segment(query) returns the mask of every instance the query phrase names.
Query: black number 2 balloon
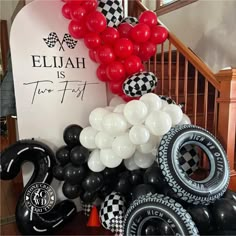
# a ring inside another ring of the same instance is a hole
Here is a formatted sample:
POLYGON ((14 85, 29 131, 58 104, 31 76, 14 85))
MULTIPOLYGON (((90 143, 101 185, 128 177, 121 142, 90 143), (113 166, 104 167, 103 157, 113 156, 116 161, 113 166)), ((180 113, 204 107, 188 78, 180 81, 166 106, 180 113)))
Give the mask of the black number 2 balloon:
POLYGON ((22 164, 25 162, 31 162, 34 166, 34 170, 30 179, 24 188, 19 198, 16 208, 16 222, 21 233, 33 235, 38 234, 49 234, 61 227, 75 215, 76 211, 76 207, 74 203, 68 200, 65 200, 59 203, 54 206, 56 200, 53 190, 49 184, 50 184, 53 178, 52 173, 53 166, 55 165, 55 158, 51 149, 43 143, 32 140, 24 140, 17 142, 3 151, 1 154, 1 163, 0 167, 1 177, 2 180, 9 180, 15 178, 19 172, 22 164))

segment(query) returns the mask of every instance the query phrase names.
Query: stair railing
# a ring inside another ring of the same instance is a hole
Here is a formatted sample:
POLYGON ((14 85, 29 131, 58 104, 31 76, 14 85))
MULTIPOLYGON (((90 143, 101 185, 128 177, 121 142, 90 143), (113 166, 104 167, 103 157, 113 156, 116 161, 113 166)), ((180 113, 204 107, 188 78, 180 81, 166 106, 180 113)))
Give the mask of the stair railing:
MULTIPOLYGON (((221 70, 218 74, 214 74, 205 63, 188 48, 173 34, 169 32, 168 40, 157 47, 157 54, 146 63, 146 68, 156 74, 159 79, 159 83, 155 92, 160 95, 166 95, 173 98, 176 102, 184 104, 184 112, 189 115, 193 124, 198 125, 207 129, 219 139, 224 147, 227 153, 230 165, 231 175, 236 177, 236 160, 235 156, 236 126, 236 69, 221 70)), ((135 0, 132 5, 132 16, 139 16, 141 12, 149 9, 144 6, 141 1, 135 0)), ((160 21, 159 24, 163 25, 160 21)), ((129 14, 131 13, 130 9, 129 14)))

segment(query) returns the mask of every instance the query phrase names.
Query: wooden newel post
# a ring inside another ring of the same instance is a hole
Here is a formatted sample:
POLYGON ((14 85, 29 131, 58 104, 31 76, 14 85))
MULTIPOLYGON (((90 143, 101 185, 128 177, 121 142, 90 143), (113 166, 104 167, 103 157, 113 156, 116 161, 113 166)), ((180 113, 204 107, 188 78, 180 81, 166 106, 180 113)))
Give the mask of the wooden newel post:
POLYGON ((229 69, 227 70, 223 70, 219 72, 216 76, 218 80, 219 80, 221 84, 219 97, 217 101, 219 105, 218 124, 217 136, 223 145, 227 153, 230 165, 231 174, 236 175, 235 168, 234 170, 235 164, 235 152, 236 120, 236 69, 229 69))

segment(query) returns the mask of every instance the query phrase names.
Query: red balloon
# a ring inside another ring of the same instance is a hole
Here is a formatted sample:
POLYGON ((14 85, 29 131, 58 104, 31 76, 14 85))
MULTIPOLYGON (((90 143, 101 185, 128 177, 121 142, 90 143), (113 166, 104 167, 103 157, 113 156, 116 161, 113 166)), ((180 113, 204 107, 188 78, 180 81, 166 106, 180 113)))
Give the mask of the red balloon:
POLYGON ((92 61, 97 62, 99 62, 96 60, 96 56, 95 58, 96 54, 95 56, 96 50, 94 50, 90 49, 89 52, 89 56, 92 61))
POLYGON ((120 24, 119 24, 118 28, 117 28, 120 34, 120 37, 123 38, 128 38, 130 30, 134 27, 130 24, 128 23, 122 23, 120 24))
POLYGON ((130 31, 129 35, 131 39, 135 42, 140 43, 146 42, 150 37, 151 35, 151 31, 149 26, 143 23, 139 23, 135 25, 130 31))
POLYGON ((87 16, 86 22, 86 25, 87 27, 90 31, 99 33, 105 30, 107 25, 106 19, 104 15, 100 12, 96 11, 92 12, 87 16))
POLYGON ((120 81, 122 80, 123 82, 126 76, 125 68, 123 64, 121 62, 117 61, 114 61, 112 62, 107 66, 106 71, 108 78, 112 81, 120 81))
POLYGON ((113 51, 111 47, 104 45, 97 48, 97 56, 96 60, 97 59, 99 63, 107 64, 110 63, 115 60, 115 56, 113 51))
POLYGON ((142 64, 140 68, 140 72, 142 72, 146 70, 144 65, 142 64))
POLYGON ((94 49, 101 45, 101 39, 99 35, 100 34, 98 34, 94 32, 91 32, 87 33, 84 37, 84 42, 87 48, 92 49, 94 49))
POLYGON ((69 31, 69 32, 72 36, 73 37, 77 39, 79 39, 83 38, 86 34, 88 32, 86 27, 84 23, 85 22, 81 22, 71 21, 68 27, 69 31))
POLYGON ((88 12, 95 11, 98 5, 97 0, 87 0, 83 2, 82 5, 86 10, 88 12))
POLYGON ((158 21, 157 19, 157 15, 152 11, 144 11, 139 17, 139 23, 143 23, 149 25, 151 27, 155 25, 157 25, 158 21))
POLYGON ((99 80, 105 82, 109 81, 109 78, 107 77, 106 70, 107 65, 103 64, 101 64, 97 69, 96 73, 99 80))
POLYGON ((151 34, 150 41, 154 43, 155 44, 161 44, 166 40, 168 36, 168 32, 166 28, 165 27, 160 25, 156 25, 151 28, 151 34))
POLYGON ((74 5, 76 6, 72 7, 71 12, 71 16, 72 20, 80 22, 80 21, 84 21, 85 19, 85 17, 87 13, 85 9, 85 8, 82 7, 78 5, 74 5))
POLYGON ((67 3, 63 5, 62 9, 62 13, 65 18, 70 19, 71 19, 71 9, 70 4, 67 3))
POLYGON ((116 40, 116 41, 114 45, 114 51, 116 56, 122 59, 125 58, 126 58, 132 54, 133 52, 133 44, 129 39, 125 38, 123 38, 116 40))
POLYGON ((108 86, 110 90, 113 94, 122 95, 123 93, 123 81, 121 80, 122 81, 114 82, 112 81, 108 83, 108 86))
POLYGON ((107 27, 101 34, 101 38, 104 44, 109 45, 113 45, 115 41, 116 40, 120 37, 119 33, 117 29, 112 27, 107 27))
POLYGON ((129 75, 131 75, 135 73, 139 72, 142 64, 141 60, 138 56, 132 55, 126 59, 124 64, 125 66, 126 73, 129 75))
POLYGON ((136 43, 133 43, 133 49, 134 47, 133 54, 137 56, 139 55, 140 48, 140 44, 136 43))
POLYGON ((140 45, 140 49, 139 56, 142 61, 146 61, 150 59, 151 56, 155 55, 156 51, 156 45, 153 43, 149 41, 141 44, 140 45))

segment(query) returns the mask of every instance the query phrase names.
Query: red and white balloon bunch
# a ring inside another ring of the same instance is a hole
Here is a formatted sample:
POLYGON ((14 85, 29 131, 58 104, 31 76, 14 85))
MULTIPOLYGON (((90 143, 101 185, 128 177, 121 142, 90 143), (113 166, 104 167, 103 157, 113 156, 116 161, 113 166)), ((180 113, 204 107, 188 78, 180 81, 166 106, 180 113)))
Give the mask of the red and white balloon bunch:
MULTIPOLYGON (((156 52, 156 45, 164 42, 168 36, 168 32, 165 27, 158 25, 157 17, 155 13, 151 11, 144 11, 139 17, 139 22, 135 25, 127 23, 121 23, 116 27, 108 27, 106 17, 101 13, 97 7, 100 1, 94 0, 64 0, 65 3, 62 9, 62 13, 64 17, 70 20, 68 28, 70 34, 77 39, 83 39, 86 46, 89 50, 89 55, 92 60, 100 64, 97 70, 97 76, 100 81, 107 82, 111 92, 120 96, 126 101, 131 99, 123 92, 123 83, 128 77, 136 73, 144 71, 145 69, 142 62, 150 59, 156 52)), ((110 0, 106 1, 102 0, 104 2, 112 1, 110 0)))
POLYGON ((114 168, 120 165, 123 160, 127 169, 132 170, 140 168, 148 168, 155 162, 157 149, 163 135, 167 133, 173 126, 177 125, 190 123, 190 119, 183 113, 179 105, 173 104, 169 104, 154 93, 149 93, 144 95, 138 100, 133 100, 125 104, 119 97, 116 97, 111 100, 109 107, 94 109, 90 114, 89 118, 90 126, 83 129, 80 135, 80 141, 82 145, 92 151, 88 160, 88 165, 91 170, 95 172, 99 172, 106 168, 104 167, 114 168))

